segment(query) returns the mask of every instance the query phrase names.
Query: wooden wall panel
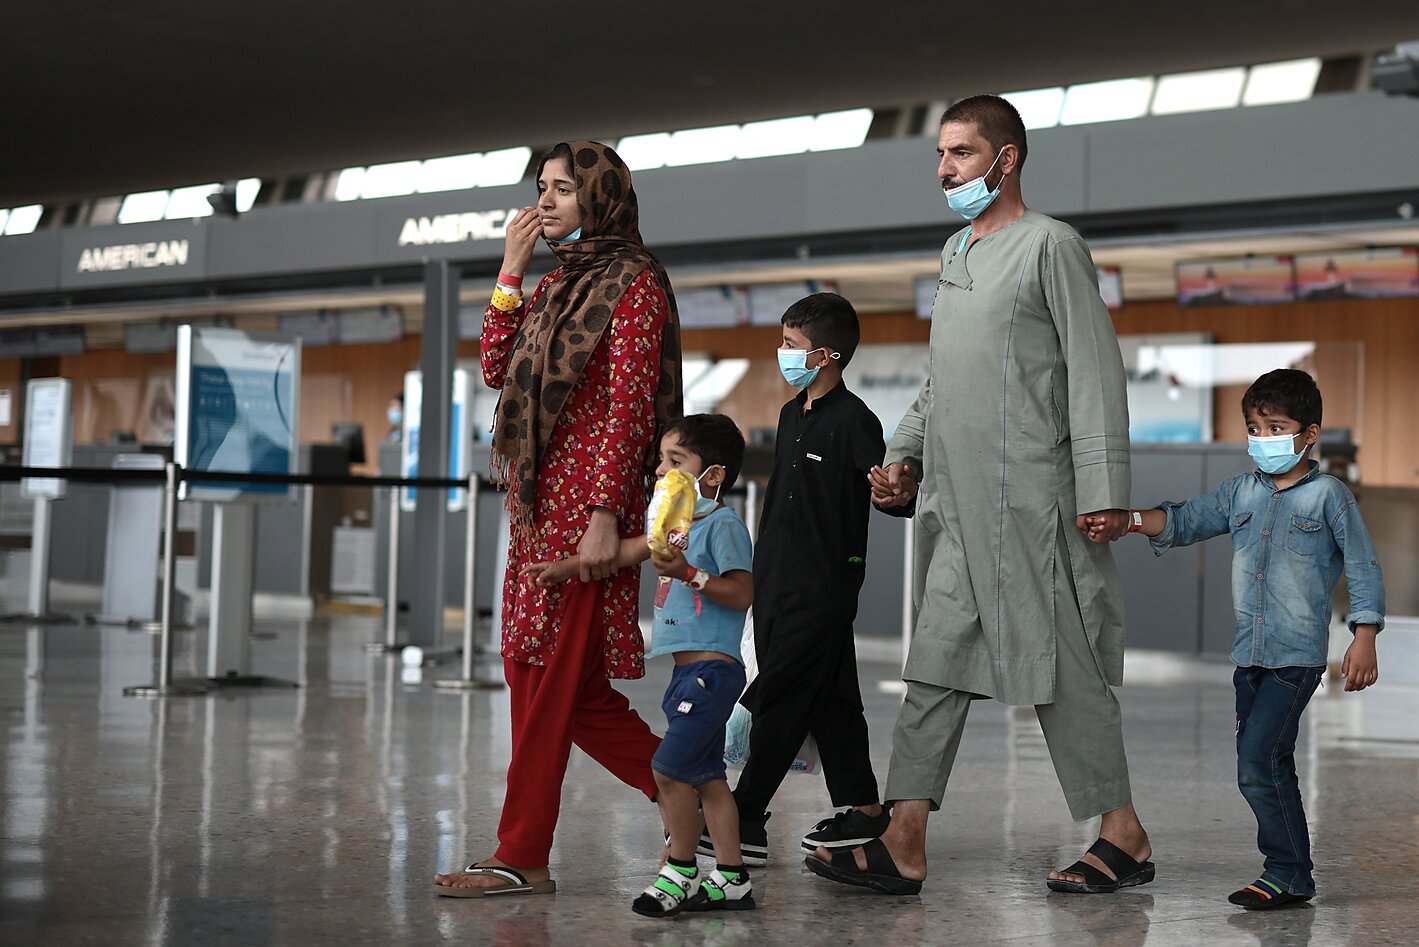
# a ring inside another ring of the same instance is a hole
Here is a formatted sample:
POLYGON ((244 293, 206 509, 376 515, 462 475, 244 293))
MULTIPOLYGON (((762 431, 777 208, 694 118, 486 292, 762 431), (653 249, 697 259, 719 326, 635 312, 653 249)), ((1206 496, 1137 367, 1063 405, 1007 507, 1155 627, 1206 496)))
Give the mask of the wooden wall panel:
POLYGON ((11 401, 11 420, 9 424, 0 424, 0 445, 12 445, 18 442, 20 426, 20 411, 22 399, 21 389, 22 383, 21 361, 18 359, 0 358, 0 390, 8 390, 11 401))
MULTIPOLYGON (((1313 341, 1325 343, 1315 357, 1327 399, 1327 425, 1353 422, 1362 435, 1360 461, 1364 481, 1378 485, 1419 486, 1419 300, 1359 300, 1287 305, 1182 309, 1170 301, 1131 303, 1114 314, 1119 334, 1207 332, 1218 342, 1313 341), (1357 343, 1364 347, 1357 403, 1352 397, 1354 362, 1339 343, 1357 343)), ((363 424, 368 446, 373 450, 388 430, 384 412, 390 395, 402 390, 403 372, 418 366, 420 338, 416 336, 391 344, 306 348, 303 371, 310 376, 338 376, 349 379, 350 407, 311 403, 302 439, 327 442, 332 421, 354 421, 363 424)), ((779 378, 773 353, 780 341, 780 329, 772 326, 684 332, 684 350, 752 359, 750 374, 722 406, 746 431, 775 425, 779 408, 792 392, 779 378)), ((131 355, 120 350, 96 350, 81 356, 33 360, 32 375, 61 374, 75 381, 76 413, 81 417, 97 381, 130 379, 142 388, 155 376, 173 370, 172 354, 131 355)), ((926 342, 930 325, 908 313, 866 315, 862 318, 862 343, 926 342)), ((1242 390, 1226 389, 1216 397, 1216 436, 1236 440, 1245 436, 1237 405, 1242 390)), ((19 360, 0 358, 0 386, 19 384, 19 360)), ((460 359, 477 361, 477 341, 460 344, 460 359)), ((107 430, 86 431, 84 439, 107 438, 107 430)), ((14 440, 14 433, 0 427, 0 443, 14 440)), ((95 409, 89 409, 98 427, 106 423, 95 409)))

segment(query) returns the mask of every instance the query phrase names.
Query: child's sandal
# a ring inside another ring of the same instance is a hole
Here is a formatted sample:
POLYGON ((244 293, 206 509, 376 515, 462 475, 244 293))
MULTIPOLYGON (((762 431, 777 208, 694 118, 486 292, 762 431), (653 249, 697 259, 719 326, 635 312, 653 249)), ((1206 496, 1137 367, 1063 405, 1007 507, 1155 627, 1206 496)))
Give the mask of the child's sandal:
POLYGON ((716 868, 700 885, 699 889, 685 903, 683 910, 697 912, 721 910, 753 910, 756 906, 752 892, 752 885, 747 874, 738 875, 732 881, 716 868))
POLYGON ((649 917, 673 917, 684 909, 687 900, 699 885, 698 871, 688 876, 668 863, 663 865, 655 881, 633 901, 632 909, 636 914, 649 917))

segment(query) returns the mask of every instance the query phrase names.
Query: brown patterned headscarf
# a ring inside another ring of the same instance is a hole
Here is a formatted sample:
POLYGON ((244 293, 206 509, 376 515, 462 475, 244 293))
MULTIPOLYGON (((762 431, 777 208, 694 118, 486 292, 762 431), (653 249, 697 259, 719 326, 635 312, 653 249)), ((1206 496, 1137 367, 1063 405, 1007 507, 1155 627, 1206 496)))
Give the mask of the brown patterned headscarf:
MULTIPOLYGON (((643 271, 650 270, 664 293, 669 309, 662 333, 659 387, 655 398, 656 434, 682 412, 681 351, 678 311, 667 274, 658 259, 646 248, 639 233, 637 200, 628 168, 612 148, 593 141, 567 142, 582 222, 582 237, 572 242, 550 245, 565 272, 548 286, 526 315, 516 335, 494 423, 493 478, 509 487, 508 505, 515 528, 531 529, 536 498, 538 468, 559 416, 627 288, 643 271)), ((656 468, 654 439, 644 460, 647 476, 656 468)))

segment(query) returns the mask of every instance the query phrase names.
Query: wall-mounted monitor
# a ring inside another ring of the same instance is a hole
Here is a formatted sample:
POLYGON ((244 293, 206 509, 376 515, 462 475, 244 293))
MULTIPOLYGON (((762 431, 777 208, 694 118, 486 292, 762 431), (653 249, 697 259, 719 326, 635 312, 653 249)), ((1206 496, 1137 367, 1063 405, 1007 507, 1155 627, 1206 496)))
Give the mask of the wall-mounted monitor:
POLYGON ((1299 255, 1295 258, 1298 298, 1308 300, 1411 297, 1419 295, 1419 247, 1397 247, 1342 251, 1299 255))
POLYGON ((1291 302, 1296 300, 1295 269, 1290 254, 1178 262, 1176 266, 1178 303, 1183 306, 1267 304, 1291 302))

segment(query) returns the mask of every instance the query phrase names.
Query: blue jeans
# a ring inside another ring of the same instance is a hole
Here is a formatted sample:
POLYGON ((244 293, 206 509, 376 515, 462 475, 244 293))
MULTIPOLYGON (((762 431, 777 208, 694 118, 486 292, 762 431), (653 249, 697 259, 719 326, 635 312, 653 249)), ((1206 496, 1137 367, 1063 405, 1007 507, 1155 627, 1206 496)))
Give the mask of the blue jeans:
POLYGON ((1291 894, 1309 897, 1315 894, 1308 830, 1302 804, 1294 757, 1300 717, 1320 681, 1325 668, 1292 666, 1278 668, 1238 667, 1233 675, 1236 694, 1238 773, 1239 788, 1258 820, 1258 846, 1265 859, 1262 878, 1291 894))

